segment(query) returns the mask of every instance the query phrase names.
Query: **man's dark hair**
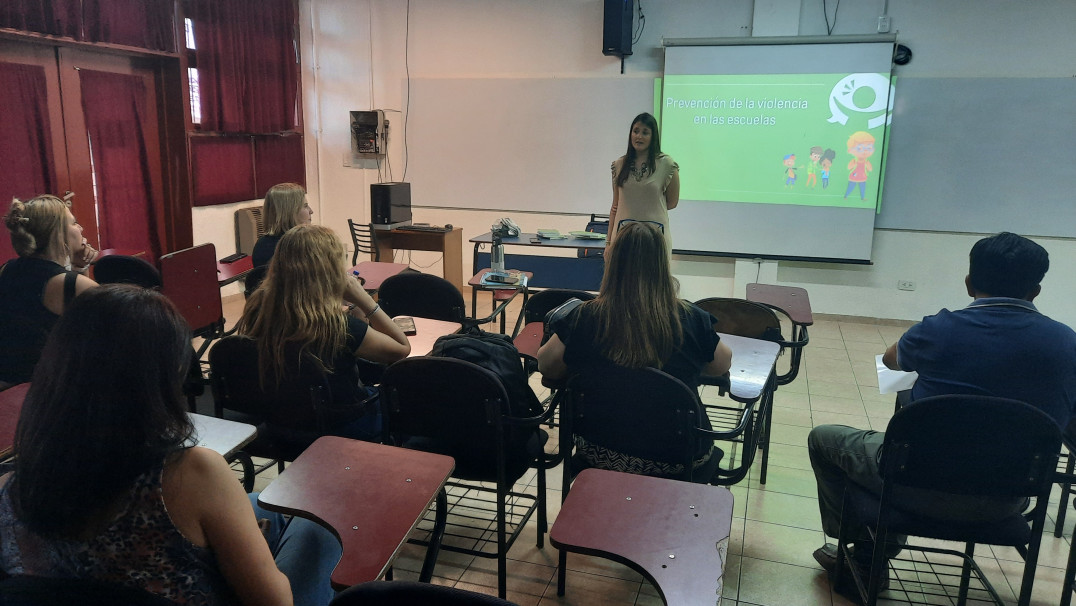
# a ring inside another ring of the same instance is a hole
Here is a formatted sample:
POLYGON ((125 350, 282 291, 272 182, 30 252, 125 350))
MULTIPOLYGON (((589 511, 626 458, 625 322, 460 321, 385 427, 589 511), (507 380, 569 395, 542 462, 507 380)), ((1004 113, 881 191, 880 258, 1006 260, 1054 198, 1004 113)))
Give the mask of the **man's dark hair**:
POLYGON ((1029 239, 1009 232, 1004 232, 980 240, 971 248, 969 277, 972 287, 980 293, 997 297, 1026 298, 1040 283, 1049 267, 1048 253, 1043 247, 1029 239))

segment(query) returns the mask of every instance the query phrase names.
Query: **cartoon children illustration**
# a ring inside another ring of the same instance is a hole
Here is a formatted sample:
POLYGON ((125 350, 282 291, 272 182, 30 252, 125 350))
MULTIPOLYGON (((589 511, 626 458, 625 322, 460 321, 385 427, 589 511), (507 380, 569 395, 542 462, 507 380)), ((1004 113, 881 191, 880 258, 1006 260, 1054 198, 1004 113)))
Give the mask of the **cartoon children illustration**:
POLYGON ((823 190, 824 189, 828 188, 830 175, 830 171, 833 161, 835 158, 835 150, 828 148, 821 154, 820 167, 820 171, 823 190))
POLYGON ((810 148, 810 162, 807 166, 807 177, 806 186, 812 188, 817 184, 817 174, 820 170, 820 166, 819 162, 823 152, 822 148, 819 146, 814 146, 810 148))
POLYGON ((786 177, 785 186, 786 188, 793 187, 796 180, 796 172, 797 168, 795 165, 795 154, 789 154, 784 157, 783 163, 786 168, 785 171, 786 177))
POLYGON ((861 200, 865 200, 865 183, 868 177, 868 173, 874 169, 868 159, 874 152, 875 138, 867 132, 857 131, 850 136, 847 144, 849 153, 853 155, 853 159, 848 163, 849 175, 849 183, 843 198, 847 198, 858 183, 861 200))

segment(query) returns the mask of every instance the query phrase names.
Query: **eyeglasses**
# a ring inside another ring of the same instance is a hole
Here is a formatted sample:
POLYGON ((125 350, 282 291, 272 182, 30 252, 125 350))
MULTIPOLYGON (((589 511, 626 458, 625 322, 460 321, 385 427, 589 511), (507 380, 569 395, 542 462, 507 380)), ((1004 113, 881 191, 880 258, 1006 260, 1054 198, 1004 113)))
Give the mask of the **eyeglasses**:
POLYGON ((626 223, 635 223, 648 224, 657 227, 662 234, 664 233, 664 225, 660 222, 649 220, 622 219, 617 223, 618 229, 623 228, 626 223))

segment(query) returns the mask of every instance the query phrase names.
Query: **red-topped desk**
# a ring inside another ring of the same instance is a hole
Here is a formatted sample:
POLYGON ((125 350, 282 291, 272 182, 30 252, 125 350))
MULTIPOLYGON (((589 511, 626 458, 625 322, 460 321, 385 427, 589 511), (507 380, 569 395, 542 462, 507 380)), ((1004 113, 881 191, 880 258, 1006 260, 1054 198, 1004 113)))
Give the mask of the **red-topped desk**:
MULTIPOLYGON (((586 469, 579 474, 565 500, 550 533, 551 544, 559 549, 608 558, 633 568, 652 583, 667 605, 717 604, 722 591, 723 575, 733 516, 733 495, 725 488, 597 469, 586 469)), ((564 595, 565 566, 562 557, 558 575, 558 595, 564 595)))
POLYGON ((384 280, 400 273, 410 267, 406 264, 387 262, 363 261, 350 268, 349 272, 360 278, 364 289, 368 291, 375 291, 379 289, 384 280))
POLYGON ((462 327, 460 323, 417 317, 413 317, 416 329, 415 334, 406 336, 411 346, 411 352, 408 357, 424 356, 430 353, 437 339, 442 336, 459 332, 462 327))
POLYGON ((533 277, 533 273, 528 271, 508 270, 509 273, 518 273, 526 276, 526 282, 518 285, 493 285, 484 283, 486 276, 493 271, 489 267, 479 271, 469 280, 468 284, 472 290, 472 316, 477 318, 477 291, 488 291, 492 293, 492 303, 494 307, 487 319, 491 320, 499 314, 501 318, 500 323, 501 334, 505 333, 506 327, 506 313, 505 309, 518 293, 523 292, 522 307, 514 328, 514 333, 518 331, 529 296, 528 284, 533 277))
POLYGON ((217 263, 217 279, 219 286, 223 287, 240 279, 253 269, 252 257, 248 255, 229 263, 224 263, 218 260, 217 263))
MULTIPOLYGON (((442 489, 455 466, 452 457, 329 436, 318 438, 259 495, 259 504, 267 509, 310 519, 332 530, 342 542, 342 557, 331 576, 332 586, 339 590, 364 582, 380 579, 390 566, 400 547, 442 489)), ((423 574, 432 571, 431 553, 436 559, 436 551, 432 543, 423 574)))
POLYGON ((803 288, 752 283, 746 286, 746 299, 753 302, 762 303, 776 307, 786 312, 796 326, 809 326, 813 324, 813 317, 807 291, 803 288))
POLYGON ((23 402, 31 383, 23 383, 9 388, 0 392, 0 461, 10 457, 12 451, 17 424, 22 407, 23 402))

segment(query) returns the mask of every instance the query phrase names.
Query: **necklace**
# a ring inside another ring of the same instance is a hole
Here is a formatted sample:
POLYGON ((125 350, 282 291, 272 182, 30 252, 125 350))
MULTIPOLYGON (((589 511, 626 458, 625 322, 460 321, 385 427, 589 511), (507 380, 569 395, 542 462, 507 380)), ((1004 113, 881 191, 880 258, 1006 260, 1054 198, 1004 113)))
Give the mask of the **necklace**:
POLYGON ((632 167, 631 174, 636 181, 641 181, 649 174, 648 165, 645 161, 637 167, 632 167))

